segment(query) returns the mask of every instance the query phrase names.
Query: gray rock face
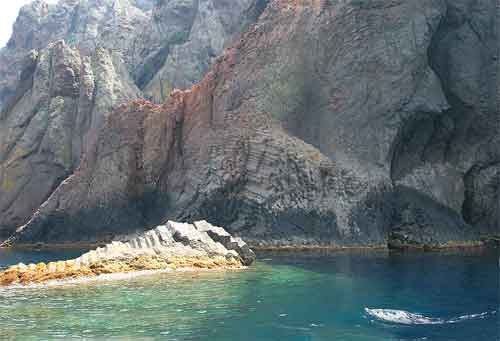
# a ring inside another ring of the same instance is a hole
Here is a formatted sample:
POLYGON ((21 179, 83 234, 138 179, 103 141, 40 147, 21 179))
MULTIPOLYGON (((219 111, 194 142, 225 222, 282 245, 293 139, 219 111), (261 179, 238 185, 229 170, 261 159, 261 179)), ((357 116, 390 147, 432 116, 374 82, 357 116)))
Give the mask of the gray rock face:
POLYGON ((79 52, 68 47, 62 40, 39 52, 33 52, 28 59, 15 95, 6 106, 0 118, 0 235, 4 237, 12 233, 16 227, 26 222, 59 184, 63 180, 77 169, 86 144, 95 136, 97 127, 102 125, 106 114, 116 105, 139 96, 139 91, 123 70, 124 66, 104 49, 98 49, 91 57, 82 57, 79 52))
MULTIPOLYGON (((128 100, 143 97, 143 93, 136 87, 135 82, 143 87, 148 83, 141 78, 152 78, 162 66, 170 53, 170 47, 189 41, 190 46, 180 58, 192 60, 189 67, 197 70, 190 73, 183 69, 188 63, 177 63, 175 81, 164 75, 160 81, 177 86, 187 86, 200 79, 216 54, 220 53, 225 42, 240 30, 247 17, 255 19, 256 11, 252 9, 252 1, 232 1, 220 6, 219 2, 204 1, 106 0, 62 0, 53 6, 40 0, 23 7, 14 26, 14 32, 6 48, 0 50, 0 106, 2 110, 0 132, 0 240, 25 222, 61 182, 78 167, 84 147, 103 125, 105 115, 115 106, 128 100)), ((154 91, 156 84, 148 87, 154 91)))
MULTIPOLYGON (((167 219, 190 221, 206 218, 258 245, 381 245, 387 243, 442 245, 474 241, 485 235, 499 234, 500 69, 498 50, 500 24, 496 0, 411 0, 322 1, 322 0, 272 0, 254 25, 219 58, 201 82, 187 91, 175 91, 162 107, 144 102, 131 103, 116 110, 90 147, 80 171, 63 182, 26 225, 19 229, 14 242, 109 240, 115 235, 158 224, 167 219)), ((182 21, 167 20, 182 31, 191 26, 190 41, 176 44, 173 52, 194 41, 197 13, 219 13, 214 1, 212 9, 194 6, 195 1, 169 2, 159 4, 165 9, 179 10, 185 16, 182 21)), ((161 77, 181 68, 177 63, 146 63, 155 66, 142 85, 149 91, 148 83, 163 89, 161 77)), ((155 53, 162 46, 150 44, 142 56, 176 55, 168 49, 168 53, 155 53)), ((221 46, 210 37, 199 46, 221 46)), ((224 27, 218 21, 204 21, 215 25, 211 32, 224 27)), ((160 100, 167 91, 148 94, 160 100)), ((213 238, 228 239, 214 230, 213 238)), ((186 61, 186 71, 194 64, 186 61)), ((196 1, 197 6, 212 2, 196 1)), ((189 229, 178 235, 189 236, 189 229)))
POLYGON ((54 5, 48 4, 42 0, 37 0, 32 3, 22 7, 14 27, 12 36, 6 47, 0 50, 0 107, 15 90, 16 80, 21 71, 20 64, 26 54, 33 49, 39 50, 45 48, 51 43, 63 39, 72 47, 77 47, 82 56, 91 56, 96 48, 104 48, 112 51, 118 56, 122 57, 127 65, 131 62, 127 61, 128 52, 134 44, 136 28, 148 25, 150 16, 149 12, 145 11, 144 3, 154 3, 153 0, 142 1, 143 6, 139 6, 128 0, 62 0, 54 5))
POLYGON ((217 56, 221 54, 224 47, 247 27, 256 20, 260 9, 255 8, 257 1, 253 0, 183 0, 181 1, 160 1, 153 14, 154 25, 146 27, 143 37, 151 41, 144 45, 148 56, 142 55, 143 61, 135 75, 138 83, 144 90, 146 96, 159 104, 163 102, 174 88, 187 88, 201 79, 217 56))
POLYGON ((48 43, 63 39, 72 47, 77 48, 82 55, 91 55, 96 48, 105 48, 114 52, 117 57, 121 58, 138 86, 145 91, 146 95, 158 101, 164 100, 172 89, 180 87, 185 88, 200 80, 213 61, 222 51, 224 45, 257 19, 263 5, 257 6, 262 0, 167 0, 61 0, 55 5, 48 4, 42 0, 37 0, 22 8, 14 27, 14 32, 6 48, 0 50, 0 107, 14 93, 22 59, 32 49, 41 49, 46 47, 48 43))
POLYGON ((489 0, 485 1, 461 0, 457 1, 445 1, 447 11, 433 37, 428 52, 430 65, 439 78, 449 107, 437 115, 419 111, 412 119, 406 121, 400 138, 396 140, 397 144, 392 162, 392 178, 396 183, 405 185, 417 190, 450 209, 486 235, 500 234, 499 213, 499 192, 500 130, 499 35, 498 2, 489 0))

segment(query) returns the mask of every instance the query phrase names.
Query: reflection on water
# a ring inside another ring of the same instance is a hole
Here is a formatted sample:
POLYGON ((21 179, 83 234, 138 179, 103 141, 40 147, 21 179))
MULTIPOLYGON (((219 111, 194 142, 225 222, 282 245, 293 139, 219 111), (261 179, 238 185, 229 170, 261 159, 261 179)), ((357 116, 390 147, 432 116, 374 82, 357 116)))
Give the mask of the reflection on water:
MULTIPOLYGON (((247 271, 161 274, 118 281, 96 282, 39 288, 0 289, 0 327, 2 338, 31 339, 47 339, 76 337, 97 338, 184 340, 413 340, 417 339, 494 340, 499 339, 498 314, 451 324, 419 325, 402 325, 379 320, 364 311, 366 307, 404 311, 432 318, 449 319, 454 317, 496 311, 499 304, 498 255, 492 253, 452 254, 393 254, 386 252, 372 252, 358 253, 261 253, 257 264, 247 271)), ((8 257, 0 250, 0 266, 22 261, 31 262, 34 254, 11 251, 8 257)), ((68 251, 46 253, 37 253, 38 261, 63 257, 72 258, 68 251)))

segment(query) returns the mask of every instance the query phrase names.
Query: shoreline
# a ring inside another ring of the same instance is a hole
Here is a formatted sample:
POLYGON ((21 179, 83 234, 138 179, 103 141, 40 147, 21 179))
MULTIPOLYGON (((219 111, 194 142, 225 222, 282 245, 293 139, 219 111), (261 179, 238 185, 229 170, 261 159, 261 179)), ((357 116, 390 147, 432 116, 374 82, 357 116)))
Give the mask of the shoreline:
MULTIPOLYGON (((500 246, 500 240, 493 238, 480 241, 475 241, 459 243, 452 243, 440 245, 409 245, 393 246, 381 244, 377 245, 358 246, 322 245, 294 245, 272 246, 249 244, 250 248, 256 251, 267 252, 344 252, 380 251, 409 252, 424 252, 463 251, 482 249, 493 249, 500 246)), ((77 242, 73 243, 56 243, 18 244, 14 246, 0 246, 0 250, 24 250, 35 251, 58 250, 90 250, 105 246, 107 242, 91 243, 84 243, 77 242)))
POLYGON ((296 247, 292 247, 288 246, 284 247, 253 247, 252 249, 257 252, 267 252, 284 253, 295 252, 302 253, 318 252, 347 253, 351 252, 356 253, 386 252, 403 253, 447 253, 445 252, 466 253, 480 251, 484 251, 497 249, 498 247, 484 243, 478 244, 465 244, 449 246, 430 247, 426 246, 418 246, 416 247, 412 246, 401 248, 396 248, 385 246, 361 247, 316 246, 296 247))

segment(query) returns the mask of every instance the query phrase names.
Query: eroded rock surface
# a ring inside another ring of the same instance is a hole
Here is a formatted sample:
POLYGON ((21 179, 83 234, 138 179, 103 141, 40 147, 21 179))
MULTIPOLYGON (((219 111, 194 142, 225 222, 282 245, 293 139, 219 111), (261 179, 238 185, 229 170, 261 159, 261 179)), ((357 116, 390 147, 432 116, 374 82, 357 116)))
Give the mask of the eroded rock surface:
POLYGON ((106 115, 117 105, 140 96, 139 91, 126 72, 122 72, 125 66, 107 50, 98 49, 90 56, 86 57, 70 47, 63 41, 59 41, 38 52, 34 51, 26 58, 22 75, 16 93, 6 105, 0 117, 0 239, 7 237, 14 232, 15 228, 25 223, 61 182, 77 169, 86 145, 97 133, 97 129, 102 126, 106 115))
POLYGON ((500 65, 499 61, 500 41, 499 31, 500 25, 498 2, 489 0, 484 1, 462 0, 454 1, 442 1, 446 8, 445 12, 427 50, 429 64, 439 79, 442 90, 446 98, 447 108, 439 113, 420 110, 407 119, 396 142, 391 165, 393 181, 409 192, 419 193, 430 199, 424 207, 437 204, 461 219, 456 225, 463 225, 463 220, 485 236, 500 235, 500 178, 499 174, 500 148, 500 65))
MULTIPOLYGON (((370 0, 334 1, 312 0, 272 0, 239 41, 235 41, 216 62, 200 83, 185 91, 174 91, 163 106, 137 100, 117 109, 92 143, 79 171, 63 182, 26 225, 13 236, 12 242, 112 240, 114 236, 157 224, 165 219, 194 220, 207 217, 250 242, 264 246, 303 245, 383 245, 394 242, 434 245, 455 245, 479 240, 481 236, 500 234, 499 208, 500 84, 498 5, 495 0, 421 0, 370 0)), ((182 3, 163 2, 164 8, 175 7, 190 19, 175 25, 197 20, 189 0, 182 3)), ((168 63, 150 80, 156 83, 168 63)))
POLYGON ((49 4, 42 0, 37 0, 22 7, 14 27, 13 34, 7 46, 0 50, 0 182, 0 240, 7 238, 16 228, 24 224, 62 181, 77 169, 83 151, 102 126, 106 115, 118 104, 145 96, 160 101, 168 96, 173 87, 187 87, 200 79, 226 44, 257 18, 267 1, 243 0, 220 1, 92 0, 62 0, 55 4, 49 4), (148 88, 145 95, 140 89, 148 88))
POLYGON ((193 224, 170 222, 122 242, 115 241, 101 248, 88 252, 73 260, 26 265, 22 264, 15 265, 0 273, 0 285, 39 283, 56 279, 70 279, 82 277, 93 277, 101 274, 120 273, 149 270, 177 270, 189 268, 198 269, 238 269, 252 264, 256 256, 240 238, 234 238, 221 227, 213 226, 205 221, 196 222, 193 224))
POLYGON ((4 105, 10 96, 15 92, 17 79, 22 70, 21 63, 25 56, 33 49, 40 50, 59 40, 65 40, 68 45, 78 50, 82 56, 89 56, 93 54, 96 48, 103 48, 112 51, 128 65, 128 52, 133 45, 137 28, 149 25, 150 13, 144 3, 154 4, 155 0, 144 0, 140 2, 125 0, 61 0, 54 4, 49 4, 42 0, 36 0, 22 7, 13 28, 13 33, 6 47, 0 50, 0 108, 4 105))
POLYGON ((54 4, 49 4, 42 0, 37 0, 22 7, 14 27, 13 34, 6 47, 0 50, 0 109, 15 91, 17 79, 21 71, 22 59, 33 49, 43 49, 50 43, 63 39, 72 47, 78 49, 82 55, 91 55, 97 47, 112 50, 116 57, 121 59, 138 87, 145 90, 147 96, 162 102, 173 88, 186 87, 201 79, 213 61, 222 51, 223 47, 256 20, 268 0, 161 0, 61 0, 54 4))
POLYGON ((134 74, 140 87, 144 89, 146 97, 157 103, 162 103, 169 95, 173 89, 185 89, 202 79, 215 59, 223 52, 223 48, 230 42, 238 37, 249 25, 254 23, 267 3, 267 1, 257 0, 184 0, 180 1, 159 1, 153 12, 153 24, 146 26, 144 31, 139 37, 143 42, 143 47, 136 58, 139 62, 134 74))

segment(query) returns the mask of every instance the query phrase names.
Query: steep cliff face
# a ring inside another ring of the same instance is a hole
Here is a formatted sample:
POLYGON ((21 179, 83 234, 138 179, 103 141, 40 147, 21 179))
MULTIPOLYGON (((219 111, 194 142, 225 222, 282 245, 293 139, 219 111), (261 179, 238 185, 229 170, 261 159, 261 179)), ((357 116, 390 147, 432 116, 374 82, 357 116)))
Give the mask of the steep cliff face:
POLYGON ((65 181, 12 240, 17 242, 94 240, 108 239, 117 234, 157 224, 167 218, 186 220, 207 218, 256 243, 275 245, 297 244, 376 245, 440 244, 478 240, 481 234, 498 234, 498 187, 499 87, 498 81, 499 13, 494 0, 482 1, 409 0, 373 1, 272 0, 256 24, 218 60, 202 82, 187 91, 174 93, 163 107, 139 101, 121 107, 110 117, 77 172, 65 181))
POLYGON ((465 221, 486 234, 499 234, 500 224, 498 218, 500 207, 499 189, 500 185, 499 169, 500 153, 500 103, 499 90, 500 10, 496 1, 483 1, 462 0, 458 1, 446 1, 446 13, 432 39, 431 45, 428 51, 429 63, 438 76, 449 107, 438 115, 423 111, 406 121, 396 147, 392 163, 392 177, 396 184, 412 188, 425 195, 463 217, 465 221))
POLYGON ((134 2, 127 0, 60 0, 56 5, 48 4, 42 0, 37 0, 32 3, 22 7, 13 28, 13 34, 6 47, 0 50, 0 107, 14 91, 17 78, 21 71, 20 63, 32 48, 37 50, 45 48, 50 43, 63 39, 72 47, 78 48, 80 54, 88 56, 92 54, 96 48, 105 48, 113 51, 127 62, 128 52, 133 44, 137 27, 143 27, 149 24, 150 13, 145 10, 144 4, 149 3, 153 4, 154 0, 142 1, 143 6, 139 6, 134 2))
POLYGON ((15 94, 5 106, 0 119, 0 236, 6 237, 13 232, 16 227, 26 222, 59 184, 65 178, 73 172, 79 164, 83 149, 102 124, 104 117, 114 106, 139 96, 139 91, 128 76, 124 66, 106 50, 97 49, 92 56, 84 57, 77 51, 70 48, 62 40, 38 52, 32 52, 27 59, 15 94))
POLYGON ((20 64, 26 54, 32 49, 45 48, 48 43, 63 39, 71 46, 78 49, 82 55, 91 55, 96 47, 110 49, 123 60, 138 87, 146 90, 146 96, 162 102, 173 88, 185 88, 200 80, 211 64, 216 56, 220 54, 225 44, 240 33, 251 23, 255 22, 267 1, 259 0, 233 0, 229 1, 197 0, 61 0, 55 5, 48 4, 42 0, 37 0, 22 8, 14 27, 14 32, 6 48, 0 50, 0 106, 15 91, 15 82, 20 72, 20 64))
POLYGON ((6 48, 0 50, 0 107, 2 111, 0 133, 0 237, 6 237, 16 227, 25 223, 37 208, 51 193, 78 165, 84 147, 102 125, 105 115, 120 103, 145 96, 136 85, 144 88, 166 62, 176 45, 190 44, 181 59, 190 58, 191 63, 187 70, 188 62, 175 66, 177 74, 161 75, 161 85, 157 82, 147 86, 152 92, 162 92, 158 100, 167 96, 172 86, 186 86, 199 79, 212 62, 213 55, 221 52, 224 44, 242 29, 247 21, 255 21, 260 12, 256 1, 240 0, 222 4, 214 1, 98 0, 62 0, 53 6, 38 0, 23 7, 14 26, 14 32, 6 48), (170 84, 167 89, 163 84, 170 84))
MULTIPOLYGON (((143 35, 161 44, 152 51, 148 51, 148 57, 142 59, 144 67, 140 67, 141 72, 137 75, 139 84, 143 87, 146 95, 157 103, 162 103, 168 96, 171 90, 175 88, 188 88, 203 77, 217 56, 221 54, 226 44, 235 38, 251 24, 255 22, 266 2, 258 6, 258 1, 252 0, 191 0, 187 1, 160 1, 159 5, 153 15, 154 25, 148 27, 143 35), (159 67, 154 69, 157 58, 159 67)), ((155 43, 145 45, 150 49, 155 43)))

